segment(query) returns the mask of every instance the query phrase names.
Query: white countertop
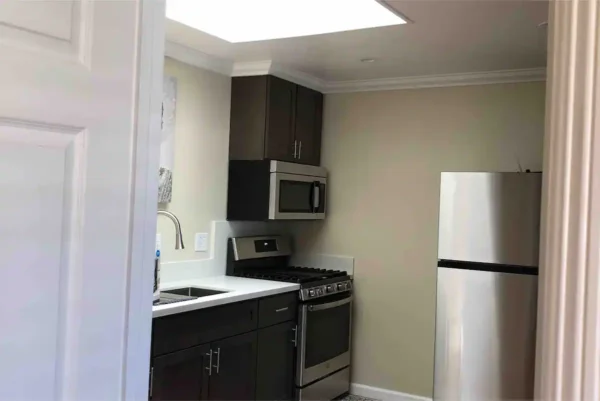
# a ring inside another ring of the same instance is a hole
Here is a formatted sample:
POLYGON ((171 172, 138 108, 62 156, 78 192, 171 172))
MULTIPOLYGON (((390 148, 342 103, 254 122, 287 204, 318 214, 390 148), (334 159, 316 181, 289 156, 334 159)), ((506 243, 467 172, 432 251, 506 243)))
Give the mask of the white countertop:
POLYGON ((161 285, 161 290, 165 290, 182 287, 196 287, 223 291, 227 291, 226 293, 202 297, 194 300, 156 306, 153 306, 153 318, 210 307, 284 293, 299 290, 300 286, 299 284, 277 282, 272 281, 226 276, 215 276, 183 281, 171 282, 161 285))

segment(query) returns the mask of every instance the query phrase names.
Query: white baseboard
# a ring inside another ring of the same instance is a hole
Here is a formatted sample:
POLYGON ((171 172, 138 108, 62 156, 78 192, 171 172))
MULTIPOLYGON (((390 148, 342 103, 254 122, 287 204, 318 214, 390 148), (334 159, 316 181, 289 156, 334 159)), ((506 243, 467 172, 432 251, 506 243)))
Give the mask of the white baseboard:
POLYGON ((385 401, 432 401, 432 399, 426 397, 405 393, 364 385, 363 384, 351 383, 350 393, 354 395, 385 401))

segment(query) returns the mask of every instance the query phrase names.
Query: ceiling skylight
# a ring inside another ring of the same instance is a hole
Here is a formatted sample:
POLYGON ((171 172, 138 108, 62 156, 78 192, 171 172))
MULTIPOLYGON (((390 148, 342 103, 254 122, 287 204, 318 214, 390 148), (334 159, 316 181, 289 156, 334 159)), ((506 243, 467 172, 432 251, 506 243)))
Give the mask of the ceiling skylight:
POLYGON ((167 0, 166 17, 173 20, 233 43, 296 37, 402 24, 407 22, 376 0, 167 0))

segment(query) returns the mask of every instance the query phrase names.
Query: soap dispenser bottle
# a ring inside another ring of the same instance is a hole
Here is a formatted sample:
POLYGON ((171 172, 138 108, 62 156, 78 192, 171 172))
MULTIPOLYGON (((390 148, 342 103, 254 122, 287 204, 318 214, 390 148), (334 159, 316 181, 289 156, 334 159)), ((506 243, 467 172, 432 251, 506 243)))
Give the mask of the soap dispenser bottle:
POLYGON ((154 277, 153 298, 153 302, 156 303, 160 298, 160 250, 156 249, 155 253, 154 272, 154 277))

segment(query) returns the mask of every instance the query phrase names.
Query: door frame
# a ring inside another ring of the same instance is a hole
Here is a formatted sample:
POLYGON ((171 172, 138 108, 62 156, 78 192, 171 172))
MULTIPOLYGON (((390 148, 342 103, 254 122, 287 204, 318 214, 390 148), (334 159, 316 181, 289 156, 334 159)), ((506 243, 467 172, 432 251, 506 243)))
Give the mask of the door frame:
POLYGON ((600 0, 556 1, 549 3, 548 74, 546 100, 546 123, 544 143, 544 172, 538 308, 536 365, 536 400, 558 401, 567 400, 590 401, 600 399, 600 286, 600 185, 600 39, 600 0))
POLYGON ((160 128, 164 58, 166 0, 139 0, 138 29, 137 83, 134 155, 134 161, 131 188, 129 272, 127 285, 128 297, 128 309, 126 313, 126 347, 123 359, 123 377, 122 400, 145 400, 148 395, 152 314, 152 289, 154 277, 153 269, 157 220, 158 178, 160 143, 160 128))
MULTIPOLYGON (((590 40, 600 26, 598 19, 576 18, 578 1, 565 2, 551 2, 551 25, 547 112, 542 239, 541 243, 540 302, 538 310, 538 344, 536 378, 536 397, 559 400, 566 393, 587 397, 597 395, 599 366, 594 362, 600 355, 600 255, 593 248, 600 238, 600 212, 597 198, 600 194, 600 186, 595 180, 600 169, 600 145, 592 140, 593 136, 600 136, 600 131, 592 114, 600 112, 597 101, 600 84, 594 73, 600 70, 600 61, 588 54, 600 46, 595 42, 584 51, 577 52, 567 45, 577 42, 576 29, 556 29, 568 22, 584 33, 579 40, 590 40), (571 101, 574 94, 586 97, 582 103, 585 107, 578 111, 558 97, 566 93, 571 101), (568 313, 575 313, 573 334, 565 335, 565 318, 568 313), (552 63, 552 54, 569 52, 569 63, 552 63), (574 150, 571 146, 583 124, 584 145, 574 150), (580 211, 564 200, 572 191, 577 196, 576 200, 584 207, 580 211), (576 72, 585 72, 582 80, 575 79, 576 72), (567 269, 569 257, 573 258, 573 269, 567 269), (574 279, 578 286, 567 285, 574 279), (581 288, 587 289, 582 294, 576 291, 581 288)), ((153 272, 151 268, 155 243, 158 184, 157 176, 160 140, 159 136, 165 33, 165 0, 140 0, 139 17, 138 86, 132 187, 129 272, 126 347, 123 362, 123 400, 140 400, 147 397, 149 375, 152 311, 151 307, 153 272)), ((588 6, 597 11, 597 0, 588 6)))

